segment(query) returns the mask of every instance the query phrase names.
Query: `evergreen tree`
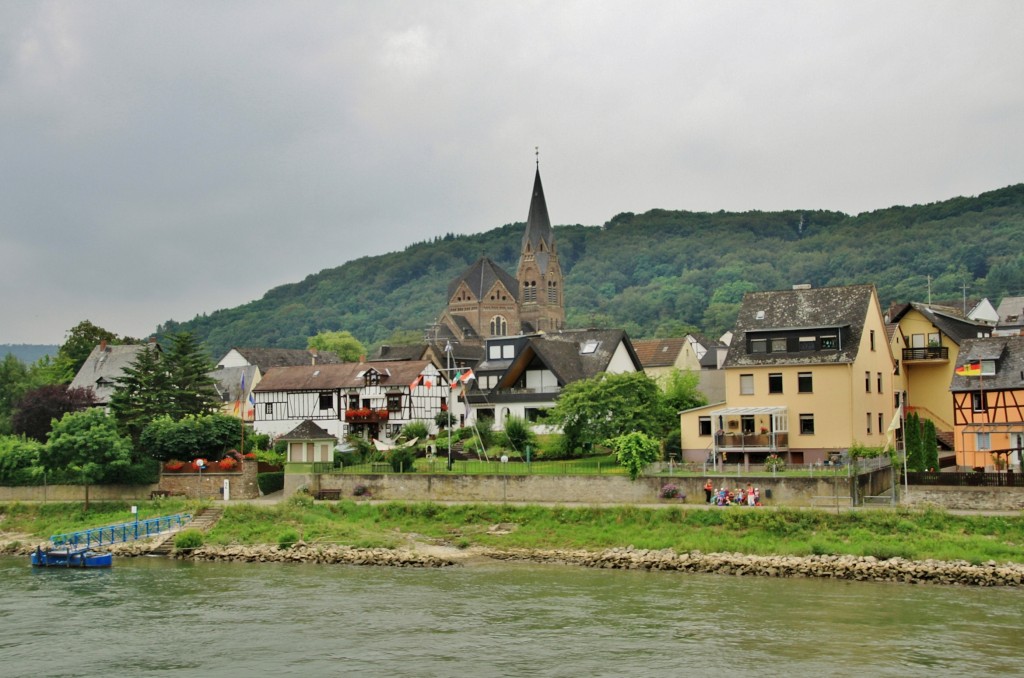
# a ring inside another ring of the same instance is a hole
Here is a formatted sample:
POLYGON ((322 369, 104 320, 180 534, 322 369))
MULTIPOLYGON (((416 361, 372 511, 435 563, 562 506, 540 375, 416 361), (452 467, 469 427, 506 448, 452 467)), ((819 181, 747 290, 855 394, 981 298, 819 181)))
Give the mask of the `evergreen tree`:
POLYGON ((908 471, 918 472, 925 470, 925 465, 922 452, 922 444, 921 427, 919 417, 916 413, 912 412, 906 417, 905 424, 906 428, 905 433, 904 442, 906 453, 908 471))
POLYGON ((154 344, 145 347, 138 352, 134 361, 125 368, 110 399, 109 406, 122 431, 131 437, 132 441, 137 443, 142 430, 153 420, 167 411, 167 402, 171 388, 170 379, 162 360, 162 355, 158 346, 154 344))
POLYGON ((939 471, 939 462, 938 449, 935 423, 929 419, 924 419, 922 439, 921 443, 923 463, 925 470, 939 471))
POLYGON ((192 333, 182 332, 171 336, 171 345, 163 359, 164 367, 169 379, 169 389, 163 411, 173 419, 178 420, 189 415, 202 415, 211 413, 219 409, 220 400, 215 387, 215 380, 208 375, 214 368, 208 356, 202 349, 192 333))

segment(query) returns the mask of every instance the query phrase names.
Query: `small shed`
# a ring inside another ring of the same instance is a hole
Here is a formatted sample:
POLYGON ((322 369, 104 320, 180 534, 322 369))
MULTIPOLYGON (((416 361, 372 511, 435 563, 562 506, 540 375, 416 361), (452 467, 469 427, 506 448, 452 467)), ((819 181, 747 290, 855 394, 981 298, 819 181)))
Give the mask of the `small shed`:
POLYGON ((292 463, 333 462, 333 451, 338 441, 337 437, 331 434, 308 419, 301 423, 291 431, 279 439, 287 441, 287 448, 286 461, 292 463))

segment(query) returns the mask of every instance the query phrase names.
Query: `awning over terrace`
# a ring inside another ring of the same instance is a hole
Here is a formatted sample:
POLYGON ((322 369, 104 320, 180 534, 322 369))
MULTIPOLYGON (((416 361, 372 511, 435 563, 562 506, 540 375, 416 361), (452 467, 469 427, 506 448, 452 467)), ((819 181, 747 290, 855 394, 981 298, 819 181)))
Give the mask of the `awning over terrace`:
POLYGON ((747 416, 753 416, 766 415, 772 417, 772 432, 788 432, 788 408, 781 406, 751 406, 749 407, 728 407, 709 411, 713 424, 717 424, 720 418, 724 420, 740 418, 747 416))

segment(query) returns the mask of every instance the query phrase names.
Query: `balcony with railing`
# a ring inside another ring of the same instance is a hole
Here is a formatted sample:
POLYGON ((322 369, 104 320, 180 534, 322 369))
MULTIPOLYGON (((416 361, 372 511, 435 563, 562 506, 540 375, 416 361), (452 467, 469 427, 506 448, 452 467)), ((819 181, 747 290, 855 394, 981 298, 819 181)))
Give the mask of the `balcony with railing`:
POLYGON ((788 432, 762 433, 719 432, 717 436, 717 446, 720 451, 772 451, 788 449, 788 432))
POLYGON ((908 348, 902 349, 902 359, 904 363, 923 362, 948 362, 949 357, 948 352, 948 348, 943 346, 930 346, 928 347, 908 348))

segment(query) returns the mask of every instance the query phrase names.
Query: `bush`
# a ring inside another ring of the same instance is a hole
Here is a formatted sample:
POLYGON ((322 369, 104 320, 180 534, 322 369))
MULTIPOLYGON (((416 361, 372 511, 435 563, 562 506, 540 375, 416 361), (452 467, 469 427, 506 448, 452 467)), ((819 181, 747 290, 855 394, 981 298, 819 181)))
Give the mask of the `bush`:
POLYGON ((418 420, 404 425, 401 430, 399 438, 406 440, 417 439, 421 443, 427 440, 429 433, 428 423, 418 420))
POLYGON ((297 532, 293 529, 288 529, 282 532, 278 538, 278 548, 282 550, 289 549, 296 544, 299 539, 297 532))
POLYGON ((485 450, 491 447, 495 444, 496 433, 493 429, 494 422, 493 418, 487 417, 479 417, 475 423, 475 427, 480 440, 485 450))
POLYGON ((510 416, 506 419, 505 426, 505 433, 510 447, 514 450, 518 452, 524 453, 526 446, 535 444, 535 436, 530 425, 526 420, 514 416, 510 416))
POLYGON ((395 473, 408 472, 413 472, 416 456, 416 450, 411 447, 399 447, 389 451, 387 460, 395 473))
POLYGON ((198 529, 191 528, 182 531, 177 534, 174 539, 174 548, 178 550, 187 550, 201 547, 204 543, 204 534, 198 529))
POLYGON ((260 490, 264 495, 283 490, 284 486, 284 472, 268 472, 257 474, 257 483, 260 490))
POLYGON ((765 462, 764 467, 765 471, 772 472, 780 472, 784 471, 786 465, 784 459, 773 453, 774 454, 769 455, 765 462))

